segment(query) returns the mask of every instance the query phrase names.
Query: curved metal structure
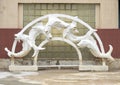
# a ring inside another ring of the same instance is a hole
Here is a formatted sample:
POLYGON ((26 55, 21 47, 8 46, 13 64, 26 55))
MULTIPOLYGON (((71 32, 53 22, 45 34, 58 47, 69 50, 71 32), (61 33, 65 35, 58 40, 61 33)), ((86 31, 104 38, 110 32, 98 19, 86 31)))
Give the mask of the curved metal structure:
POLYGON ((96 57, 102 58, 102 59, 106 58, 112 60, 114 60, 112 56, 111 55, 113 49, 112 45, 109 45, 110 48, 108 52, 106 54, 105 52, 103 44, 99 36, 96 32, 97 30, 94 29, 89 25, 77 17, 76 16, 74 17, 69 15, 61 14, 50 14, 43 16, 36 19, 31 22, 24 27, 19 33, 15 34, 15 38, 16 37, 11 51, 6 48, 4 49, 8 52, 8 56, 12 57, 23 57, 28 54, 32 47, 34 49, 34 53, 32 57, 34 57, 34 65, 38 64, 37 63, 37 60, 38 54, 40 50, 44 50, 43 46, 47 43, 52 40, 54 41, 55 40, 63 41, 69 44, 75 48, 77 53, 79 57, 80 64, 82 64, 82 56, 79 48, 85 47, 89 48, 92 54, 96 57), (85 35, 81 36, 77 36, 73 34, 73 31, 77 30, 77 23, 84 25, 88 30, 88 31, 85 35), (64 29, 63 33, 63 37, 52 37, 51 30, 53 27, 59 30, 64 29), (41 34, 45 36, 46 39, 38 46, 35 45, 35 43, 36 37, 41 35, 41 34), (16 45, 18 40, 22 40, 23 41, 22 46, 23 48, 21 52, 15 53, 15 51, 16 45), (68 23, 60 19, 63 18, 64 18, 72 20, 71 23, 68 23), (27 29, 29 29, 32 25, 32 28, 29 33, 28 35, 24 33, 27 29), (46 24, 44 25, 41 21, 45 19, 47 19, 48 20, 46 24), (98 41, 98 45, 97 43, 98 41))

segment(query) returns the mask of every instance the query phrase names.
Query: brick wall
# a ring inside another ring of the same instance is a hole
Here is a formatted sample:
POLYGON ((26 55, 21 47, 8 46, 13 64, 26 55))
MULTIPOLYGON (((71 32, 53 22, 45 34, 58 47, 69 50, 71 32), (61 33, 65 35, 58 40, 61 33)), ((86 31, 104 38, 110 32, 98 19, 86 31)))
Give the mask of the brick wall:
MULTIPOLYGON (((14 39, 14 34, 18 33, 20 30, 21 29, 11 29, 13 28, 9 29, 11 28, 7 29, 2 29, 1 27, 0 32, 0 58, 10 58, 7 56, 7 52, 3 49, 6 47, 10 50, 11 50, 14 39)), ((19 47, 15 50, 18 51, 21 49, 21 44, 18 44, 17 47, 19 47)))
MULTIPOLYGON (((118 29, 98 29, 98 32, 96 33, 98 33, 100 37, 103 42, 106 52, 107 52, 109 48, 108 46, 110 43, 113 47, 113 49, 112 56, 115 58, 120 58, 120 48, 119 50, 120 46, 120 36, 119 38, 120 34, 120 30, 118 29)), ((4 48, 7 47, 8 47, 9 50, 11 50, 14 39, 14 34, 18 33, 20 30, 21 29, 0 29, 0 58, 10 58, 7 56, 7 52, 5 52, 4 48)), ((17 47, 16 52, 21 50, 21 43, 17 44, 17 47)))
POLYGON ((111 44, 113 46, 113 50, 112 55, 114 58, 120 58, 120 30, 118 29, 98 29, 98 32, 96 33, 98 33, 100 37, 103 42, 106 52, 108 51, 109 47, 108 45, 111 44))

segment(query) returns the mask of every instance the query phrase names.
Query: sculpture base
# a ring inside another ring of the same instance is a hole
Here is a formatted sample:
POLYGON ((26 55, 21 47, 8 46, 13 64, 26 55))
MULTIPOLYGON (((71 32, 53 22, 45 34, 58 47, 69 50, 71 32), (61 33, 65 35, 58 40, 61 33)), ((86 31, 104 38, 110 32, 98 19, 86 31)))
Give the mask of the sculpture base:
POLYGON ((100 65, 79 65, 79 71, 108 71, 108 66, 104 65, 106 66, 100 65))
POLYGON ((33 66, 35 65, 31 66, 22 66, 10 65, 9 67, 9 71, 38 71, 38 66, 33 66))
MULTIPOLYGON (((79 65, 79 71, 108 71, 108 66, 98 65, 79 65)), ((9 71, 38 71, 38 66, 33 66, 35 65, 31 66, 22 66, 10 65, 9 67, 9 71)))

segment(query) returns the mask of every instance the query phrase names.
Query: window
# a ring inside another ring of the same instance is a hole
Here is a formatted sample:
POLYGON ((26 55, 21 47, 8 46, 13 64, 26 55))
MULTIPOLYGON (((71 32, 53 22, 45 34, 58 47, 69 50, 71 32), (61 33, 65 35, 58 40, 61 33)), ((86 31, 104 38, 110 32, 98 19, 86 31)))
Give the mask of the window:
MULTIPOLYGON (((77 16, 84 21, 94 28, 95 26, 95 4, 41 4, 35 3, 37 4, 23 4, 23 23, 24 27, 26 25, 33 20, 34 20, 34 19, 47 14, 51 14, 55 13, 66 14, 73 16, 77 16)), ((41 51, 39 55, 40 57, 45 58, 45 57, 50 58, 76 58, 76 59, 78 58, 76 53, 74 49, 70 46, 63 42, 55 41, 53 42, 51 42, 46 45, 46 49, 45 51, 41 51)), ((84 26, 80 25, 79 24, 78 28, 81 34, 87 33, 85 32, 87 31, 84 26)), ((88 57, 93 56, 88 52, 85 51, 87 50, 81 49, 83 57, 88 56, 88 57)), ((36 44, 39 44, 42 39, 42 37, 38 37, 36 40, 36 44)), ((54 30, 53 29, 53 34, 56 34, 54 35, 59 36, 60 34, 60 32, 58 32, 54 30)), ((46 22, 48 20, 45 20, 42 22, 46 22)), ((69 20, 67 20, 65 21, 69 22, 69 20)))

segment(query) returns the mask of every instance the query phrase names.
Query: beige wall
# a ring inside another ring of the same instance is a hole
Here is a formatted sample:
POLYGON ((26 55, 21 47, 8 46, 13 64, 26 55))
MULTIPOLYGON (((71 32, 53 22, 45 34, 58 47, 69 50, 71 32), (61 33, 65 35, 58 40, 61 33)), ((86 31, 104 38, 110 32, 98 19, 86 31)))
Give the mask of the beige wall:
POLYGON ((117 30, 118 26, 118 0, 0 0, 0 28, 21 28, 22 26, 22 18, 20 12, 21 14, 21 10, 22 6, 20 3, 92 3, 96 4, 96 28, 116 28, 117 30), (20 4, 20 7, 18 7, 18 4, 20 4), (19 12, 18 10, 19 8, 19 12))
POLYGON ((11 0, 0 0, 1 6, 0 5, 0 9, 2 12, 0 14, 0 28, 17 28, 18 26, 18 5, 16 1, 18 0, 12 0, 12 3, 11 0))
POLYGON ((102 1, 100 7, 101 5, 100 10, 100 27, 105 28, 118 28, 118 0, 100 0, 102 1))

